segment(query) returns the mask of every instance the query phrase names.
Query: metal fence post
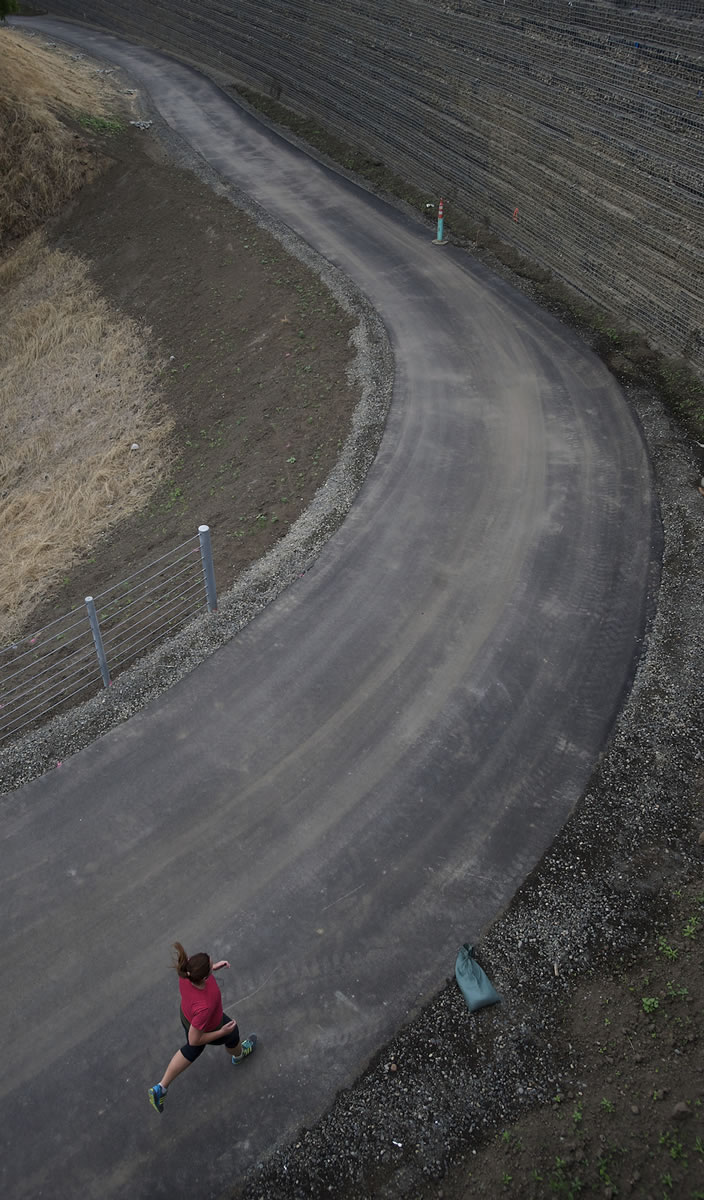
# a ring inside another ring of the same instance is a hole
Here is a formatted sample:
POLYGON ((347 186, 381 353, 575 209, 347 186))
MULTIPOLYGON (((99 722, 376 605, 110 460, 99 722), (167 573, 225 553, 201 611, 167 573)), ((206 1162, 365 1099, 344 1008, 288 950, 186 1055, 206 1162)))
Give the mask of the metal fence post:
POLYGON ((212 613, 217 611, 217 599, 215 577, 209 525, 201 525, 198 529, 204 578, 205 582, 208 611, 212 613))
POLYGON ((94 601, 92 596, 86 596, 85 602, 91 627, 94 643, 99 664, 104 686, 109 687, 111 683, 107 661, 104 649, 98 617, 94 601))

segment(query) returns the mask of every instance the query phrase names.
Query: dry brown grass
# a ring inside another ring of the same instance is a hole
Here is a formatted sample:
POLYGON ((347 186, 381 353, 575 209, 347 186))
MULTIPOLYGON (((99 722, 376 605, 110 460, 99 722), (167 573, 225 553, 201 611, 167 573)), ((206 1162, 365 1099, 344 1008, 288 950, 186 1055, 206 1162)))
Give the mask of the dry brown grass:
POLYGON ((101 159, 80 135, 63 125, 62 120, 79 114, 104 115, 115 98, 114 87, 106 77, 97 75, 94 67, 83 60, 73 63, 68 52, 45 49, 39 39, 28 37, 14 30, 0 27, 0 60, 2 67, 0 82, 0 250, 12 239, 25 236, 61 207, 80 186, 100 169, 101 159))
MULTIPOLYGON (((167 464, 170 425, 158 402, 156 378, 160 365, 149 351, 144 331, 108 305, 90 282, 86 265, 70 254, 51 250, 36 231, 0 259, 0 569, 0 644, 10 639, 64 572, 108 527, 142 507, 167 464)), ((56 211, 104 162, 63 120, 81 113, 102 117, 114 109, 115 87, 89 58, 73 62, 67 50, 44 48, 40 39, 0 29, 0 245, 24 235, 56 211)))
POLYGON ((0 29, 0 248, 15 239, 13 250, 0 259, 0 503, 0 643, 10 639, 72 561, 113 524, 142 507, 165 466, 170 425, 159 407, 156 377, 159 367, 148 349, 144 331, 110 308, 90 283, 86 265, 72 255, 48 249, 41 232, 26 234, 58 210, 105 161, 64 120, 82 113, 100 117, 114 110, 115 87, 88 59, 72 62, 68 50, 44 48, 40 39, 0 29))
POLYGON ((142 507, 163 468, 170 424, 160 411, 156 393, 156 371, 141 330, 109 307, 89 282, 86 266, 78 258, 46 247, 41 234, 34 234, 0 268, 0 290, 5 316, 0 331, 0 540, 0 644, 9 639, 37 601, 83 549, 90 545, 106 528, 142 507))

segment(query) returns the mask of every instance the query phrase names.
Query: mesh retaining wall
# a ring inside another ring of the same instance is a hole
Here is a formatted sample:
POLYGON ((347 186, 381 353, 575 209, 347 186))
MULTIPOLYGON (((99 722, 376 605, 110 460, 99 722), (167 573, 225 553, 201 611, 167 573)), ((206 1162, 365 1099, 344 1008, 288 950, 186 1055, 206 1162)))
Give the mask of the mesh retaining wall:
POLYGON ((441 195, 455 208, 570 285, 590 301, 648 333, 655 344, 704 370, 704 4, 692 1, 645 0, 637 5, 597 0, 323 0, 52 0, 52 11, 132 36, 272 95, 379 159, 434 199, 441 195))

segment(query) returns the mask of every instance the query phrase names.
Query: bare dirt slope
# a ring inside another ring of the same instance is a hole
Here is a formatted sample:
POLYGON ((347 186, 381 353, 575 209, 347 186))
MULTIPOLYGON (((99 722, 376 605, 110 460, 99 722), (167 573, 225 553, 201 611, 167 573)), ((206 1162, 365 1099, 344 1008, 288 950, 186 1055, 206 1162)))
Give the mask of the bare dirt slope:
POLYGON ((353 355, 349 340, 353 322, 338 307, 323 284, 226 199, 216 195, 193 175, 170 164, 150 132, 128 127, 106 139, 105 148, 113 162, 47 230, 51 244, 86 258, 92 280, 113 304, 147 330, 156 355, 167 363, 160 377, 163 399, 174 425, 168 474, 141 513, 110 531, 66 574, 62 588, 34 619, 37 625, 117 580, 195 532, 202 522, 211 525, 218 587, 224 591, 243 568, 264 553, 288 529, 329 473, 347 433, 358 393, 346 377, 353 355))
POLYGON ((348 338, 353 325, 317 277, 233 204, 169 161, 152 130, 135 127, 140 100, 123 75, 48 39, 4 27, 0 32, 6 69, 0 100, 0 287, 9 311, 0 336, 0 397, 4 403, 0 448, 0 525, 6 550, 0 576, 0 645, 34 630, 195 533, 201 523, 211 524, 220 591, 285 532, 329 473, 347 433, 359 389, 349 385, 346 371, 355 354, 348 338))

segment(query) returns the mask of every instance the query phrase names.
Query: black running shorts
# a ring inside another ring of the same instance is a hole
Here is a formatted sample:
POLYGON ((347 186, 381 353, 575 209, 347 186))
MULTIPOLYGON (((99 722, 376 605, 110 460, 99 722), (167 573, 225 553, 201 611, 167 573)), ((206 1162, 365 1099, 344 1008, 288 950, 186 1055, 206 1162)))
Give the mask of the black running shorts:
MULTIPOLYGON (((185 1045, 181 1047, 181 1053, 190 1062, 194 1062, 208 1045, 225 1045, 234 1051, 240 1040, 239 1030, 236 1023, 234 1030, 226 1036, 197 1046, 192 1045, 187 1041, 185 1045)), ((191 1026, 181 1009, 180 1019, 187 1036, 191 1026)), ((227 1014, 223 1013, 222 1025, 228 1024, 231 1019, 227 1014)))

